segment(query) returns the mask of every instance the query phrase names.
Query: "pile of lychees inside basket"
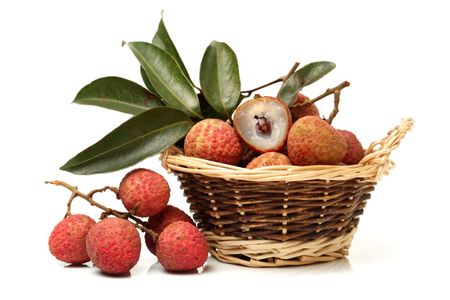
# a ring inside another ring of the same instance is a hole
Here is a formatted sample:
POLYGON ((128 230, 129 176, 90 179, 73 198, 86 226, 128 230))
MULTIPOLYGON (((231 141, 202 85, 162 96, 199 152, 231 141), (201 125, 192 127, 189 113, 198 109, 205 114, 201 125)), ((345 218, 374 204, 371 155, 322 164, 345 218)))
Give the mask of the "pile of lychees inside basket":
POLYGON ((268 166, 285 165, 297 165, 301 166, 316 165, 357 164, 364 157, 364 150, 356 136, 352 132, 345 130, 337 130, 326 120, 322 119, 315 104, 301 105, 311 100, 299 92, 296 101, 290 109, 283 100, 272 97, 263 97, 259 96, 240 105, 234 113, 233 122, 233 127, 228 123, 218 119, 206 119, 199 122, 189 131, 184 142, 184 151, 185 155, 233 165, 241 165, 251 169, 268 166))
MULTIPOLYGON (((335 63, 324 61, 313 62, 298 69, 300 63, 295 63, 286 74, 268 83, 249 90, 242 91, 237 58, 232 49, 225 43, 214 41, 206 48, 200 67, 200 87, 192 81, 162 19, 152 42, 134 42, 126 43, 138 60, 141 74, 145 87, 121 77, 106 77, 95 80, 81 89, 75 98, 74 103, 93 105, 134 115, 96 143, 79 153, 62 166, 62 170, 82 175, 111 172, 132 166, 171 147, 177 147, 181 155, 242 167, 243 172, 267 171, 290 166, 357 164, 364 156, 363 148, 354 134, 348 131, 335 129, 331 124, 338 111, 341 90, 349 86, 347 80, 311 99, 300 93, 303 88, 315 82, 335 68, 335 63), (328 96, 334 96, 334 109, 327 118, 321 116, 315 103, 328 96), (276 97, 254 95, 255 92, 275 83, 282 83, 276 97)), ((58 260, 78 265, 89 261, 105 273, 120 274, 129 272, 140 258, 141 244, 138 230, 144 232, 147 246, 165 269, 172 271, 189 271, 202 267, 208 256, 208 246, 205 238, 186 213, 168 204, 170 189, 164 177, 151 170, 139 168, 128 173, 117 188, 107 186, 84 194, 76 187, 62 181, 47 182, 71 190, 64 219, 54 228, 49 240, 50 251, 58 260), (75 198, 82 198, 103 211, 98 222, 83 214, 72 214, 71 205, 75 198), (126 211, 114 210, 94 200, 94 194, 110 190, 123 202, 126 211)))

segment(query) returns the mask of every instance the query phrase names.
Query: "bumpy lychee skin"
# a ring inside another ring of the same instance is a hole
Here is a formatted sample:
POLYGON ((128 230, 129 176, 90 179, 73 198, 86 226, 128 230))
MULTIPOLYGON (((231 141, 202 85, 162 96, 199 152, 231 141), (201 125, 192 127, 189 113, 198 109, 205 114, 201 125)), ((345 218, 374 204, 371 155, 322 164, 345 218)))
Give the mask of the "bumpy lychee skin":
POLYGON ((227 123, 219 119, 204 119, 193 126, 185 137, 184 146, 185 155, 196 157, 218 162, 233 165, 237 165, 241 159, 243 149, 239 139, 232 127, 227 123))
MULTIPOLYGON (((290 109, 292 116, 292 121, 294 122, 301 118, 305 116, 321 116, 317 107, 313 102, 313 104, 302 106, 293 107, 290 109)), ((310 99, 306 96, 300 93, 297 94, 297 99, 293 104, 293 105, 297 104, 301 104, 310 99)))
POLYGON ((74 214, 76 215, 71 215, 65 218, 57 224, 51 233, 48 243, 50 252, 59 260, 65 262, 73 264, 79 264, 87 262, 90 260, 86 250, 86 237, 91 227, 95 225, 95 221, 88 216, 80 214, 74 214))
POLYGON ((86 246, 87 252, 94 265, 104 272, 111 274, 121 274, 129 272, 135 266, 139 259, 141 247, 140 237, 135 227, 129 221, 118 218, 105 218, 90 229, 86 239, 86 246))
POLYGON ((328 123, 318 117, 312 116, 306 116, 297 120, 291 128, 289 132, 287 145, 288 149, 288 155, 293 164, 302 166, 311 165, 330 165, 339 164, 344 157, 347 149, 347 145, 344 137, 328 123))
POLYGON ((281 153, 273 152, 266 152, 253 159, 245 168, 252 169, 266 166, 285 165, 292 165, 292 164, 289 158, 285 155, 281 153))
POLYGON ((161 265, 166 269, 170 271, 189 271, 194 270, 202 266, 208 258, 208 246, 205 238, 199 230, 195 226, 190 223, 181 221, 177 221, 167 226, 160 235, 157 243, 156 252, 157 257, 161 265))
POLYGON ((130 211, 138 205, 137 209, 134 212, 135 215, 143 217, 149 217, 155 215, 165 208, 170 197, 170 189, 168 184, 164 177, 157 173, 147 169, 135 169, 127 174, 122 180, 119 187, 118 197, 121 199, 125 207, 130 211))
MULTIPOLYGON (((172 223, 177 221, 181 221, 188 222, 194 225, 194 223, 190 217, 184 212, 178 208, 171 205, 168 205, 166 208, 156 215, 148 219, 147 228, 152 230, 157 233, 161 233, 164 229, 166 227, 172 223)), ((153 237, 146 232, 145 239, 146 245, 150 252, 156 255, 156 246, 153 240, 153 237)))
POLYGON ((347 145, 347 150, 342 162, 348 165, 357 164, 358 164, 360 160, 364 157, 364 150, 360 142, 357 138, 352 132, 345 130, 338 130, 339 133, 342 134, 346 141, 347 145))
POLYGON ((292 122, 291 114, 288 107, 285 102, 277 98, 271 97, 259 97, 243 103, 237 108, 233 117, 234 128, 241 139, 249 148, 259 153, 279 151, 285 146, 288 132, 292 122))

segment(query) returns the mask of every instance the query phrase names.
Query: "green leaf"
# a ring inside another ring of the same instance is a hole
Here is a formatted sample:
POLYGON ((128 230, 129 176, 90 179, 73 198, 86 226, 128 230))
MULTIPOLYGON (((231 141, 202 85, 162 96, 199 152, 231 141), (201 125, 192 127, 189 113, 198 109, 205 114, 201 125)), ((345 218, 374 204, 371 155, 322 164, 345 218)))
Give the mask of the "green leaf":
POLYGON ((240 86, 241 88, 238 64, 236 56, 232 49, 226 44, 221 42, 213 41, 207 48, 202 59, 200 71, 200 82, 202 91, 210 105, 220 114, 231 119, 231 116, 238 102, 240 94, 240 86))
POLYGON ((327 74, 337 66, 334 63, 326 61, 320 61, 318 62, 314 62, 307 65, 298 70, 284 82, 279 91, 277 97, 283 100, 289 105, 293 104, 296 99, 296 95, 302 88, 315 82, 327 74))
POLYGON ((143 80, 145 85, 150 92, 151 93, 156 96, 158 96, 156 91, 151 84, 145 71, 142 66, 140 66, 140 70, 141 76, 143 80))
POLYGON ((206 118, 212 118, 221 119, 225 121, 229 118, 228 117, 220 114, 210 105, 206 99, 202 94, 198 94, 198 98, 199 98, 202 115, 206 118))
POLYGON ((93 105, 126 113, 133 114, 138 114, 153 107, 164 105, 158 98, 150 93, 143 87, 133 82, 123 78, 117 77, 105 77, 96 80, 87 85, 80 90, 76 96, 73 102, 79 104, 93 105))
POLYGON ((193 124, 189 117, 181 111, 167 107, 155 107, 129 119, 96 143, 78 154, 61 167, 61 169, 77 174, 83 175, 109 172, 121 169, 135 164, 144 159, 159 153, 185 136, 193 124))
POLYGON ((166 28, 162 16, 159 24, 158 29, 153 38, 152 43, 153 44, 166 51, 174 58, 180 67, 183 73, 189 81, 193 84, 193 83, 183 62, 166 28))
POLYGON ((165 101, 168 106, 184 111, 188 115, 192 117, 203 118, 200 109, 199 101, 192 85, 188 80, 173 57, 166 51, 152 44, 141 42, 130 42, 128 45, 144 69, 152 86, 153 86, 159 96, 165 101))

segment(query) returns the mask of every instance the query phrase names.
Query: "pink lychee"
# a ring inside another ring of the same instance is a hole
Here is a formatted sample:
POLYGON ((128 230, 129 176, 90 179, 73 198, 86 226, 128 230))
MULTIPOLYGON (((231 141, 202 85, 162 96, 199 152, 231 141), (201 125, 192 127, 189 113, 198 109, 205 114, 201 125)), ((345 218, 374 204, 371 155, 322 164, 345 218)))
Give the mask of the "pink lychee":
MULTIPOLYGON (((293 107, 290 109, 292 116, 292 121, 294 122, 300 118, 304 117, 305 116, 321 116, 317 107, 313 102, 313 104, 302 106, 293 107)), ((301 104, 305 102, 305 101, 309 101, 308 97, 300 93, 297 94, 297 99, 293 104, 293 105, 297 104, 301 104)))
MULTIPOLYGON (((178 208, 171 205, 169 205, 159 213, 149 218, 147 225, 147 228, 150 229, 159 234, 169 225, 174 222, 179 221, 183 221, 188 222, 194 225, 192 219, 184 212, 178 208)), ((156 246, 153 240, 153 238, 150 234, 146 233, 145 238, 146 245, 150 252, 156 255, 156 246)))
POLYGON ((339 164, 344 157, 347 149, 347 145, 344 137, 327 122, 315 116, 306 116, 297 120, 291 128, 289 132, 287 145, 288 149, 288 155, 291 161, 296 165, 330 165, 339 164))
POLYGON ((208 258, 208 246, 205 238, 197 228, 189 222, 177 221, 167 226, 160 235, 156 247, 156 255, 161 265, 166 269, 170 271, 189 271, 194 270, 202 266, 208 258))
POLYGON ((186 136, 184 143, 184 151, 187 156, 197 157, 209 160, 232 165, 237 165, 241 159, 243 149, 239 139, 232 127, 227 123, 219 119, 204 119, 193 126, 186 136))
POLYGON ((165 208, 168 202, 170 195, 170 189, 168 184, 164 177, 157 173, 150 170, 140 168, 142 169, 136 169, 128 173, 122 180, 119 187, 118 197, 121 199, 124 205, 129 211, 137 207, 137 208, 134 212, 135 215, 143 217, 147 217, 155 215, 165 208))
POLYGON ((118 218, 107 218, 102 220, 92 227, 87 236, 86 241, 86 246, 87 252, 94 265, 104 272, 111 274, 120 274, 129 272, 135 266, 139 259, 141 247, 140 237, 136 229, 133 224, 126 220, 118 218))
POLYGON ((59 260, 69 263, 75 264, 79 264, 87 262, 90 260, 86 250, 86 236, 91 227, 95 225, 95 221, 87 215, 75 214, 66 217, 55 226, 49 238, 48 243, 50 252, 59 260))
POLYGON ((345 130, 338 130, 339 133, 345 138, 347 145, 347 150, 342 162, 348 165, 357 164, 358 164, 360 160, 364 157, 364 150, 360 142, 357 138, 352 132, 345 130))
POLYGON ((266 166, 283 165, 292 165, 292 164, 289 158, 285 155, 281 153, 273 152, 266 152, 253 159, 246 167, 247 168, 252 169, 266 166))

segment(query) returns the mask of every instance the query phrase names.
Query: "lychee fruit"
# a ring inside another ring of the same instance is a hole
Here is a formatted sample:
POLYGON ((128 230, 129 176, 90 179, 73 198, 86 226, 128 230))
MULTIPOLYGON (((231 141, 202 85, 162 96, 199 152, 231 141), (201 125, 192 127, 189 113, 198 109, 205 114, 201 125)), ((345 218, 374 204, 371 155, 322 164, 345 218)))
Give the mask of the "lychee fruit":
MULTIPOLYGON (((301 118, 305 116, 320 116, 320 115, 319 111, 315 103, 303 106, 291 107, 290 109, 292 116, 292 121, 294 122, 301 118)), ((308 97, 300 93, 297 94, 297 99, 293 104, 293 105, 297 104, 301 104, 305 102, 305 101, 309 101, 308 97)))
POLYGON ((285 155, 281 153, 273 152, 266 152, 253 159, 245 168, 252 169, 266 166, 283 165, 292 165, 292 164, 289 158, 285 155))
POLYGON ((348 165, 357 164, 358 164, 360 160, 364 157, 364 150, 360 142, 357 138, 352 132, 345 130, 338 130, 339 133, 345 138, 347 145, 347 150, 342 162, 348 165))
POLYGON ((93 219, 86 215, 78 214, 74 214, 66 217, 55 226, 49 237, 48 243, 51 254, 61 261, 73 264, 79 264, 87 262, 90 260, 86 249, 86 237, 90 228, 96 223, 93 219))
POLYGON ((185 155, 196 157, 218 162, 233 165, 237 165, 241 159, 243 148, 238 137, 232 127, 227 123, 219 119, 204 119, 193 126, 185 137, 184 146, 185 155))
POLYGON ((302 166, 311 165, 330 165, 339 164, 344 157, 347 149, 347 145, 344 137, 327 122, 315 116, 306 116, 297 120, 291 128, 289 132, 287 145, 288 149, 288 155, 293 164, 302 166))
POLYGON ((134 209, 134 214, 141 217, 150 217, 162 211, 167 205, 170 195, 170 189, 168 184, 164 177, 157 173, 150 170, 141 168, 142 169, 136 169, 128 173, 122 180, 119 187, 118 196, 122 201, 127 210, 130 211, 134 209))
POLYGON ((160 235, 156 247, 156 255, 161 265, 166 269, 170 271, 190 271, 195 270, 203 265, 207 259, 208 255, 208 246, 205 238, 197 228, 189 222, 177 221, 167 226, 160 235))
MULTIPOLYGON (((178 208, 171 205, 169 205, 159 213, 148 219, 147 228, 159 234, 163 231, 165 227, 166 227, 172 223, 177 221, 181 221, 188 222, 194 225, 194 223, 190 217, 184 212, 178 208)), ((146 233, 145 238, 146 245, 150 252, 156 255, 156 246, 153 240, 153 238, 150 234, 146 233)))
POLYGON ((139 259, 141 247, 141 243, 139 234, 133 224, 126 220, 118 218, 107 218, 102 220, 92 227, 87 236, 86 241, 86 246, 87 252, 94 265, 104 272, 111 274, 121 274, 129 272, 135 265, 139 259))
POLYGON ((260 97, 248 101, 240 105, 235 112, 233 119, 235 129, 237 133, 247 146, 253 150, 260 153, 278 151, 284 147, 289 129, 292 123, 290 111, 286 103, 279 99, 271 97, 260 97))

